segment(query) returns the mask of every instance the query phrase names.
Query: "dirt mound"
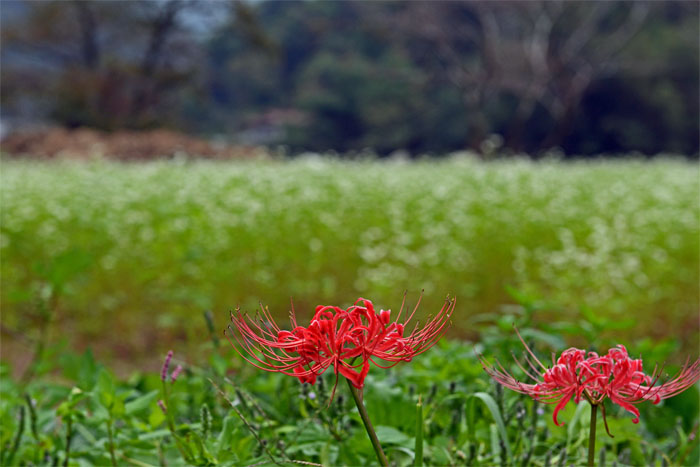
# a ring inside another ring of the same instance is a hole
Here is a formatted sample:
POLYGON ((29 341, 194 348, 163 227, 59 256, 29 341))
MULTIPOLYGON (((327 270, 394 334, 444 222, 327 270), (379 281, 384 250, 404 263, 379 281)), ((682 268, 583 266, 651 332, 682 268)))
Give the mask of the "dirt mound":
POLYGON ((172 158, 177 156, 198 157, 217 159, 248 158, 260 155, 264 152, 260 148, 213 143, 180 133, 168 130, 130 131, 124 130, 108 133, 84 128, 72 130, 60 128, 51 128, 42 130, 19 132, 8 135, 0 144, 2 152, 15 156, 27 156, 37 158, 64 158, 87 159, 102 157, 124 160, 145 160, 161 158, 172 158))

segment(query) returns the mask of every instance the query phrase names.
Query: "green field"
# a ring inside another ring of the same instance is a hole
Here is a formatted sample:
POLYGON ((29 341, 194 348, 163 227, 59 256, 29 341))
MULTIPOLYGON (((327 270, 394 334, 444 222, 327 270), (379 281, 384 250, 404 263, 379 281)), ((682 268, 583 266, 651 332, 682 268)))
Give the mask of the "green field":
MULTIPOLYGON (((576 162, 480 162, 466 158, 416 162, 341 161, 310 156, 286 162, 162 162, 139 164, 3 161, 1 179, 2 360, 0 369, 0 465, 301 465, 369 465, 377 461, 343 380, 332 404, 328 403, 334 379, 331 369, 313 386, 301 385, 295 378, 262 372, 245 363, 219 334, 236 304, 251 312, 263 301, 278 318, 286 317, 291 296, 301 325, 306 325, 316 304, 350 305, 358 295, 371 298, 378 307, 398 309, 405 290, 412 305, 424 288, 421 318, 438 310, 447 293, 458 298, 449 337, 427 352, 388 371, 373 366, 365 382, 364 401, 389 461, 400 466, 424 465, 578 465, 586 462, 590 405, 570 403, 559 415, 565 427, 554 426, 552 408, 494 384, 482 369, 475 352, 500 360, 518 378, 527 378, 510 357, 524 350, 513 329, 514 323, 543 360, 573 344, 602 353, 622 342, 650 374, 656 362, 666 363, 660 384, 687 358, 697 359, 700 256, 699 183, 697 163, 680 160, 576 162), (170 347, 185 370, 176 383, 161 382, 160 364, 170 347), (209 327, 202 311, 212 310, 209 327), (166 399, 165 412, 156 402, 166 399)), ((598 465, 697 465, 700 458, 698 384, 659 405, 643 402, 640 423, 608 400, 607 421, 614 438, 608 437, 599 418, 595 455, 598 465)))
MULTIPOLYGON (((424 288, 423 311, 434 312, 447 294, 458 297, 452 336, 478 337, 477 323, 502 319, 504 328, 509 329, 514 295, 536 308, 535 321, 580 334, 564 325, 575 321, 606 344, 648 338, 653 342, 673 338, 684 350, 696 350, 699 270, 698 165, 680 160, 560 163, 517 161, 485 163, 459 157, 439 162, 343 162, 315 157, 285 162, 163 162, 129 165, 110 163, 41 163, 2 161, 1 258, 3 327, 11 332, 3 345, 19 334, 33 338, 48 312, 56 329, 53 338, 76 348, 96 347, 99 355, 134 359, 151 353, 155 338, 163 350, 168 343, 198 342, 207 333, 201 312, 213 309, 217 328, 224 328, 230 308, 255 309, 261 301, 278 316, 286 316, 291 296, 302 318, 321 302, 346 306, 360 295, 384 307, 397 308, 405 290, 413 301, 424 288)), ((585 346, 580 335, 566 339, 585 346)))

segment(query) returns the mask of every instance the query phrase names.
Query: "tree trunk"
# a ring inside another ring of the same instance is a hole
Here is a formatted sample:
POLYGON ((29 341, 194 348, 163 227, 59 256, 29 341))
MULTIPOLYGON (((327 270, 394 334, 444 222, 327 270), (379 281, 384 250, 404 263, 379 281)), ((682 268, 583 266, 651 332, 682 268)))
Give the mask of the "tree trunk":
POLYGON ((76 7, 78 16, 78 22, 80 26, 82 59, 84 66, 89 69, 94 70, 98 68, 100 60, 100 54, 97 39, 97 26, 93 10, 88 2, 75 0, 73 4, 76 7))
POLYGON ((534 99, 526 98, 522 98, 519 102, 513 117, 506 132, 504 146, 509 148, 517 153, 522 152, 524 148, 523 141, 523 137, 525 126, 530 118, 534 109, 536 101, 534 99))
MULTIPOLYGON (((541 146, 542 151, 546 151, 553 148, 562 146, 566 139, 572 131, 576 113, 576 105, 569 103, 557 118, 553 129, 544 140, 541 146)), ((576 100, 578 103, 579 99, 576 100)))

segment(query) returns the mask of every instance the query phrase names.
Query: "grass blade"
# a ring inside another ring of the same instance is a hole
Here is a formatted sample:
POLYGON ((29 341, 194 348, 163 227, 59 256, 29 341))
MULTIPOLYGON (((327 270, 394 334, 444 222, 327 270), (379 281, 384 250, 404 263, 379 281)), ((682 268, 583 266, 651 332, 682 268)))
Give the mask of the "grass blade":
POLYGON ((416 406, 416 434, 414 452, 415 453, 414 460, 414 467, 421 467, 423 464, 423 409, 421 396, 419 396, 418 402, 416 406))
POLYGON ((498 406, 492 396, 483 392, 473 393, 471 397, 481 400, 488 409, 492 416, 496 424, 498 431, 506 449, 507 457, 509 460, 512 456, 511 450, 502 416, 498 407, 498 406))

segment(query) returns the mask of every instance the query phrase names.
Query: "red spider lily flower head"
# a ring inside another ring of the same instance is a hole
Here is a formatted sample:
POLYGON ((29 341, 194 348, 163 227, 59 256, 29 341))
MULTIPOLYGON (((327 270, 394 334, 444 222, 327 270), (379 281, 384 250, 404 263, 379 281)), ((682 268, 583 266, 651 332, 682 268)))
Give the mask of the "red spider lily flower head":
POLYGON ((280 329, 266 308, 261 307, 261 313, 253 318, 239 311, 230 314, 232 323, 226 336, 231 344, 246 361, 263 370, 295 376, 303 383, 314 384, 318 376, 332 366, 336 377, 343 375, 358 389, 362 389, 371 362, 382 368, 388 368, 401 361, 409 361, 415 356, 427 350, 437 342, 447 329, 455 301, 446 301, 441 310, 423 325, 416 324, 411 333, 406 335, 406 327, 419 305, 404 322, 400 322, 405 299, 395 321, 390 321, 391 310, 376 310, 370 300, 360 298, 346 310, 336 306, 318 306, 308 326, 298 326, 293 308, 290 314, 291 330, 280 329), (383 365, 377 360, 386 361, 389 365, 383 365))
POLYGON ((571 348, 563 352, 550 368, 545 367, 526 344, 518 332, 519 337, 526 349, 525 360, 530 368, 526 368, 516 359, 518 365, 536 384, 524 384, 507 372, 498 361, 496 366, 489 364, 482 356, 478 356, 485 371, 498 383, 510 389, 527 395, 542 402, 556 404, 553 416, 554 424, 561 426, 557 419, 558 413, 573 399, 577 405, 583 396, 593 405, 602 404, 606 398, 634 415, 633 423, 639 423, 639 411, 634 405, 644 401, 651 401, 656 404, 662 400, 679 394, 700 380, 700 358, 690 365, 689 359, 676 376, 663 384, 656 384, 661 373, 656 368, 651 376, 644 373, 641 359, 631 359, 623 345, 610 349, 606 355, 599 356, 597 353, 571 348))
POLYGON ((406 334, 406 328, 411 321, 420 304, 420 298, 410 315, 402 323, 401 318, 405 304, 405 295, 395 321, 390 321, 391 310, 382 310, 376 312, 371 301, 361 298, 356 301, 355 305, 360 310, 366 310, 369 317, 374 315, 375 319, 370 319, 371 325, 367 334, 368 338, 365 342, 368 358, 376 365, 382 368, 388 368, 402 361, 410 361, 416 356, 426 351, 435 345, 449 327, 450 319, 456 303, 454 299, 445 301, 443 306, 435 316, 429 316, 425 323, 416 322, 410 333, 406 334), (375 359, 391 362, 389 366, 382 366, 375 359), (365 307, 358 307, 358 303, 362 303, 365 307))
POLYGON ((660 378, 662 371, 656 366, 651 375, 646 374, 643 369, 642 360, 630 358, 623 344, 609 350, 607 355, 589 357, 586 364, 591 375, 586 390, 592 404, 601 404, 606 397, 635 416, 633 423, 639 423, 639 411, 634 405, 648 400, 657 405, 662 400, 678 395, 696 383, 700 378, 700 358, 692 363, 688 358, 679 372, 672 378, 661 384, 656 384, 660 378))

